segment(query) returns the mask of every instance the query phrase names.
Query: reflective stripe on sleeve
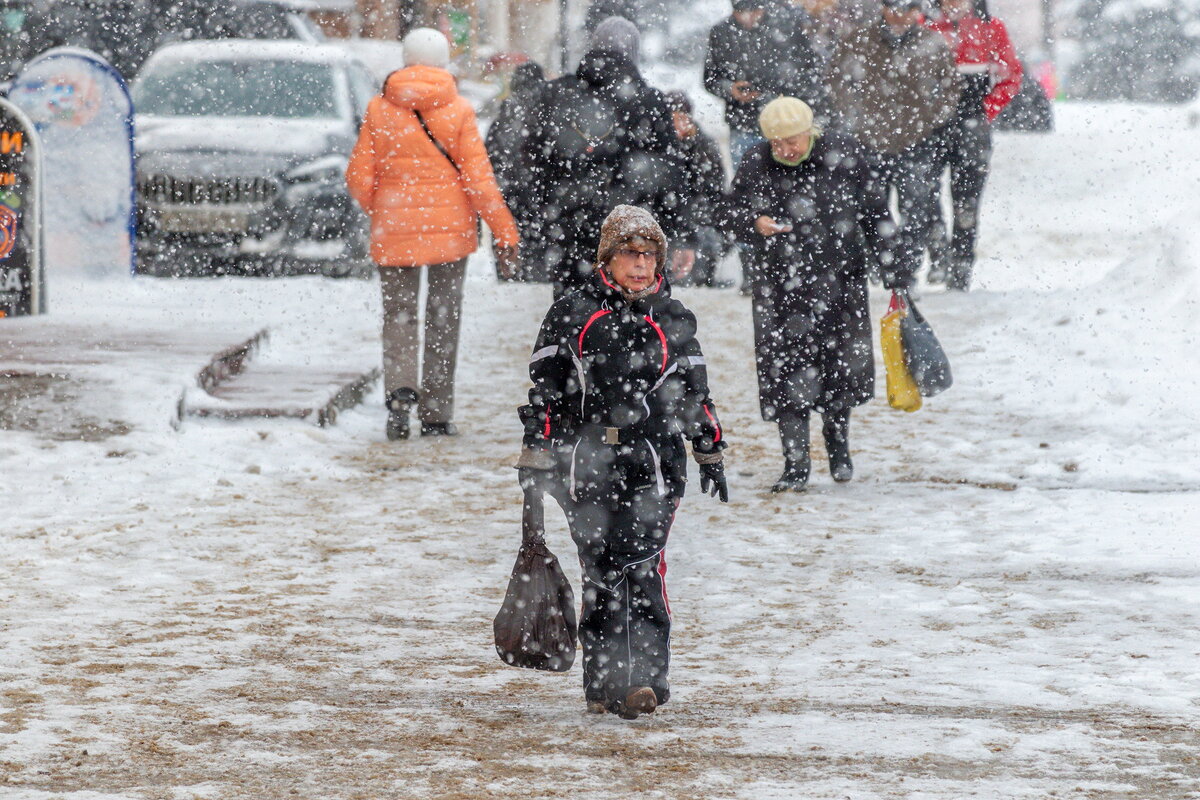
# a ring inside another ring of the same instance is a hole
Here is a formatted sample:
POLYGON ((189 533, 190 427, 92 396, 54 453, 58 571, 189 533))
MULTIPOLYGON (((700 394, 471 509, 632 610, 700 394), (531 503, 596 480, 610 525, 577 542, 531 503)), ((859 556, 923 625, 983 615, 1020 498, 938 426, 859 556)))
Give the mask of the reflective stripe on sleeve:
POLYGON ((530 360, 530 364, 554 355, 557 353, 558 347, 557 345, 552 345, 541 348, 533 353, 530 360))

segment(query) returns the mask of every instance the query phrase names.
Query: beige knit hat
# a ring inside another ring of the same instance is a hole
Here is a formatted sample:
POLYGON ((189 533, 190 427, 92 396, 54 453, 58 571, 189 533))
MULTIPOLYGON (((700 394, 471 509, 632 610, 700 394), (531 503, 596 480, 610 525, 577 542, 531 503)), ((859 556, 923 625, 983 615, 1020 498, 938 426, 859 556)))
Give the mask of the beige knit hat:
POLYGON ((602 267, 608 264, 617 248, 638 237, 657 244, 657 257, 656 272, 660 274, 664 271, 667 251, 667 240, 660 226, 651 213, 645 209, 629 205, 617 205, 609 214, 602 224, 600 241, 597 254, 596 267, 602 267))
POLYGON ((764 107, 759 116, 759 127, 767 140, 788 138, 809 132, 820 134, 819 128, 814 125, 813 112, 809 105, 795 97, 781 96, 771 101, 764 107))

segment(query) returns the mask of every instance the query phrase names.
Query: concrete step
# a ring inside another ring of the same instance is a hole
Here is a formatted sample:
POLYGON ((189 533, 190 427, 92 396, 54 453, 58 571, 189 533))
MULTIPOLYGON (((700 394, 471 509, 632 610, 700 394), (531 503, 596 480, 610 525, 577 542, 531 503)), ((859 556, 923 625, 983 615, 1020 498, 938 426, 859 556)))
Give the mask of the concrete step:
POLYGON ((352 369, 281 363, 257 364, 243 362, 238 372, 219 381, 208 390, 188 390, 181 401, 181 416, 195 418, 239 419, 256 418, 291 418, 305 420, 322 427, 335 423, 339 412, 359 404, 380 376, 379 368, 352 369))

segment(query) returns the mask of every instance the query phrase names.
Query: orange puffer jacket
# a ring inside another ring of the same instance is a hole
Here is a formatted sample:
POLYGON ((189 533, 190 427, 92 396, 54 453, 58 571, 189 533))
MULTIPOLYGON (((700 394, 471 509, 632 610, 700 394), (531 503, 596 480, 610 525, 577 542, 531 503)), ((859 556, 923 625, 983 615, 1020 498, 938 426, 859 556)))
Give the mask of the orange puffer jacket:
POLYGON ((453 77, 445 69, 414 65, 391 74, 381 95, 371 101, 345 174, 349 191, 371 219, 371 256, 378 265, 387 267, 418 266, 456 261, 472 253, 477 247, 476 215, 483 217, 500 247, 518 244, 518 231, 498 187, 470 104, 457 93, 453 77), (461 176, 423 131, 414 110, 419 111, 433 134, 461 169, 461 176))

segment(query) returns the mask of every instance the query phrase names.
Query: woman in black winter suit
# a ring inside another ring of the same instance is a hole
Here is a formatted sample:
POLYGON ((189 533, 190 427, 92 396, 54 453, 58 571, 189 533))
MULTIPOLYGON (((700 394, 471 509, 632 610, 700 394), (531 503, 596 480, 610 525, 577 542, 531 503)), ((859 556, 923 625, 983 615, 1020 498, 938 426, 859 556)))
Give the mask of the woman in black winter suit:
POLYGON ((767 140, 749 149, 734 178, 727 218, 736 236, 750 249, 756 357, 762 417, 779 424, 786 468, 772 491, 804 490, 810 474, 809 417, 814 410, 824 416, 823 432, 833 478, 842 483, 854 475, 849 446, 850 411, 874 396, 874 366, 867 286, 867 266, 878 264, 888 289, 910 284, 914 261, 912 245, 903 248, 879 182, 870 172, 863 148, 849 136, 824 134, 814 125, 811 108, 796 98, 781 96, 767 105, 760 116, 760 126, 767 140))
POLYGON ((610 711, 630 719, 651 712, 669 698, 670 613, 665 584, 667 538, 687 480, 683 438, 689 438, 701 473, 701 489, 728 500, 721 455, 726 443, 708 390, 705 360, 697 340, 695 316, 672 295, 663 273, 668 242, 652 215, 639 207, 616 207, 603 222, 596 268, 588 282, 554 303, 545 317, 531 359, 529 404, 519 410, 526 431, 519 467, 522 484, 542 487, 563 506, 583 569, 583 606, 579 629, 583 650, 584 690, 590 712, 610 711))

